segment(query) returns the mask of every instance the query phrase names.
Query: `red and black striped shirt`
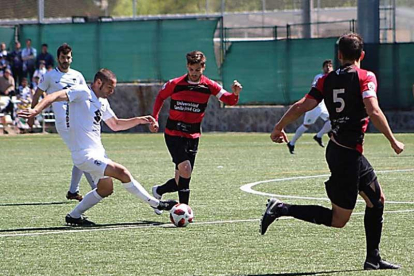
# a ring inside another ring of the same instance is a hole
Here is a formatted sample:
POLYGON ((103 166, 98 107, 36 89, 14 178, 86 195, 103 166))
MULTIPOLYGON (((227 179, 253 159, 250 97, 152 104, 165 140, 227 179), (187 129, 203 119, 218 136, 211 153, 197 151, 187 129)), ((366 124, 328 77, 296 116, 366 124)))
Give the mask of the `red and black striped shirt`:
POLYGON ((194 139, 201 136, 201 123, 204 116, 207 105, 210 95, 214 95, 221 101, 229 105, 236 105, 239 97, 232 93, 226 91, 216 82, 202 75, 198 83, 190 82, 187 74, 171 80, 164 84, 155 101, 153 109, 153 117, 158 121, 159 113, 165 100, 169 97, 171 97, 170 109, 165 131, 167 135, 185 137, 194 139))

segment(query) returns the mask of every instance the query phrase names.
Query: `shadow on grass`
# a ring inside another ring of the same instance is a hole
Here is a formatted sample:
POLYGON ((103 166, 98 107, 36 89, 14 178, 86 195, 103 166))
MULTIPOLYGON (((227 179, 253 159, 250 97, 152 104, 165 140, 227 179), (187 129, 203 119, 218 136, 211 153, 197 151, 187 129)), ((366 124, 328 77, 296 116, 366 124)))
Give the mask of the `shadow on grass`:
POLYGON ((59 205, 70 204, 73 202, 65 201, 63 202, 37 202, 19 203, 0 203, 0 207, 18 206, 38 206, 55 205, 59 205))
POLYGON ((166 223, 151 221, 141 221, 137 222, 133 222, 105 224, 95 224, 97 225, 91 227, 71 226, 67 226, 45 227, 24 228, 4 229, 0 229, 0 233, 26 232, 47 231, 77 230, 88 229, 113 228, 122 227, 126 228, 127 227, 141 227, 158 226, 166 224, 166 223))
POLYGON ((345 270, 329 271, 311 272, 307 272, 289 273, 285 273, 267 274, 253 274, 243 275, 246 276, 296 276, 315 275, 323 275, 339 273, 352 272, 365 271, 362 269, 358 269, 354 270, 345 270))

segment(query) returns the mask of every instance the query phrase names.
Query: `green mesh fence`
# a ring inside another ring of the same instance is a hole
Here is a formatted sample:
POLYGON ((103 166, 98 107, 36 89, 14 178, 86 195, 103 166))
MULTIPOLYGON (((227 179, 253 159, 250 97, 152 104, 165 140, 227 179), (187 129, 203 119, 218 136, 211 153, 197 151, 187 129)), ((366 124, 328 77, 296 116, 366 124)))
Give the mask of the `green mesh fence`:
POLYGON ((34 46, 39 51, 42 43, 47 43, 51 52, 55 57, 57 48, 63 43, 67 43, 73 48, 73 60, 72 67, 82 72, 87 80, 91 80, 98 69, 104 67, 113 70, 120 82, 146 81, 159 80, 165 81, 178 76, 186 72, 186 53, 195 50, 202 50, 207 57, 207 67, 205 72, 210 78, 219 79, 218 69, 215 59, 213 39, 219 18, 212 19, 183 19, 116 22, 73 24, 22 25, 20 41, 31 38, 34 46))
POLYGON ((13 27, 0 27, 0 42, 2 42, 6 43, 7 48, 11 50, 11 52, 14 48, 14 42, 15 28, 13 27))
MULTIPOLYGON (((224 86, 229 87, 234 79, 238 79, 244 87, 240 100, 240 104, 290 104, 301 98, 309 91, 311 82, 316 74, 320 73, 323 60, 336 58, 335 38, 327 39, 306 39, 267 41, 233 42, 228 51, 222 69, 224 86)), ((378 96, 381 107, 385 109, 411 109, 414 104, 413 90, 414 80, 414 67, 411 56, 414 51, 414 43, 401 43, 397 44, 365 44, 366 57, 362 62, 362 68, 373 71, 376 75, 378 80, 378 96)), ((336 59, 335 65, 339 64, 336 59)))
MULTIPOLYGON (((240 80, 244 88, 240 100, 240 104, 290 104, 304 96, 309 90, 314 76, 320 72, 323 60, 336 58, 335 42, 337 38, 315 39, 296 39, 268 41, 231 42, 219 75, 215 57, 213 40, 219 18, 211 19, 180 19, 73 24, 21 25, 20 40, 24 46, 25 38, 31 38, 39 52, 41 43, 48 43, 51 54, 56 55, 56 50, 62 43, 67 42, 72 46, 74 58, 72 67, 81 71, 87 80, 91 81, 98 68, 107 67, 116 73, 120 82, 167 80, 185 73, 186 69, 185 53, 194 50, 201 50, 207 55, 207 67, 205 74, 212 79, 223 80, 224 87, 229 90, 234 79, 240 80)), ((414 43, 404 43, 400 44, 387 44, 365 45, 366 56, 362 63, 363 68, 373 71, 378 77, 378 93, 381 106, 386 109, 411 109, 414 103, 413 92, 414 68, 411 57, 414 50, 414 43)), ((0 40, 12 45, 14 28, 0 28, 0 40)))
POLYGON ((378 83, 378 96, 381 107, 385 109, 412 109, 414 102, 413 94, 414 76, 414 66, 412 62, 412 59, 414 51, 414 43, 401 43, 397 44, 369 44, 365 45, 365 50, 366 54, 361 66, 366 69, 373 71, 376 74, 378 83))
POLYGON ((224 87, 229 87, 234 79, 240 80, 244 88, 240 100, 240 104, 289 104, 301 98, 310 90, 311 84, 315 75, 321 73, 322 64, 325 59, 333 59, 335 55, 335 47, 336 38, 322 39, 285 40, 269 41, 243 42, 233 42, 228 50, 222 70, 224 87))

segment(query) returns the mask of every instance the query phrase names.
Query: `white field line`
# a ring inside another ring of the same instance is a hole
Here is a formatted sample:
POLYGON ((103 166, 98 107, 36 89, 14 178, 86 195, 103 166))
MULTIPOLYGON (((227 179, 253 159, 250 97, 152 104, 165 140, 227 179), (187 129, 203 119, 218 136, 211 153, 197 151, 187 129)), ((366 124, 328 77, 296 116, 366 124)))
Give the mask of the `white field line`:
MULTIPOLYGON (((69 230, 44 231, 25 233, 18 233, 0 234, 0 238, 5 237, 16 237, 29 236, 29 237, 45 235, 66 234, 82 232, 114 231, 120 230, 146 228, 156 228, 154 227, 170 228, 175 227, 170 224, 163 224, 161 225, 147 225, 125 226, 120 227, 98 228, 85 228, 69 230)), ((325 198, 303 197, 295 196, 278 195, 256 191, 251 188, 262 183, 278 182, 301 179, 305 179, 325 177, 330 176, 327 174, 322 175, 290 177, 288 178, 275 179, 260 181, 244 185, 240 189, 249 193, 268 196, 276 196, 282 198, 308 199, 319 200, 330 200, 325 198)), ((245 220, 229 220, 221 221, 199 222, 195 222, 191 225, 203 225, 222 224, 233 223, 256 222, 261 219, 247 219, 245 220)), ((393 170, 377 171, 377 173, 409 172, 414 170, 414 169, 406 169, 404 170, 393 170)), ((395 213, 405 213, 414 212, 414 210, 398 210, 394 211, 384 211, 384 213, 394 214, 395 213)), ((387 201, 387 203, 404 204, 414 204, 414 202, 393 202, 387 201)), ((362 215, 365 213, 353 213, 353 215, 362 215)), ((283 217, 280 219, 293 219, 290 217, 283 217)))
MULTIPOLYGON (((258 195, 282 198, 299 199, 315 200, 322 201, 329 201, 329 198, 325 197, 324 198, 314 197, 297 196, 291 195, 282 195, 263 192, 253 190, 253 187, 260 184, 275 182, 282 182, 294 180, 307 179, 327 177, 331 176, 328 174, 322 174, 320 175, 316 175, 300 176, 284 178, 273 179, 260 181, 255 182, 246 184, 240 187, 241 190, 245 192, 258 195)), ((376 171, 376 173, 382 173, 387 174, 385 173, 406 172, 413 172, 414 169, 403 169, 399 170, 390 170, 376 171)), ((414 204, 414 202, 387 201, 387 199, 386 203, 391 204, 414 204)), ((358 200, 358 202, 364 202, 364 200, 358 200)))
MULTIPOLYGON (((161 225, 145 225, 128 226, 103 228, 84 228, 69 230, 43 231, 34 232, 26 233, 18 233, 0 234, 0 238, 9 237, 30 237, 46 235, 69 234, 73 233, 88 232, 116 231, 120 231, 133 229, 146 228, 154 228, 158 227, 163 228, 176 228, 171 224, 163 224, 161 225)), ((234 220, 215 221, 203 222, 194 222, 188 227, 192 227, 200 225, 230 224, 231 223, 241 223, 258 222, 261 220, 258 218, 254 219, 234 220)), ((408 213, 414 212, 414 208, 410 210, 383 211, 385 214, 408 213)), ((364 215, 364 212, 356 212, 351 215, 364 215)), ((295 219, 292 217, 282 217, 279 219, 295 219)))

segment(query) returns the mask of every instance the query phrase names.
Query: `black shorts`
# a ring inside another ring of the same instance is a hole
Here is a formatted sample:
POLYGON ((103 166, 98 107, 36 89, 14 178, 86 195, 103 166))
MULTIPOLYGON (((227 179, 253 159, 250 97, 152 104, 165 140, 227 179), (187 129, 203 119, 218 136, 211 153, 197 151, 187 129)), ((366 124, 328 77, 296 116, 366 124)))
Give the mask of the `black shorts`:
POLYGON ((371 184, 376 179, 376 175, 370 163, 362 154, 355 150, 344 148, 331 141, 330 141, 327 147, 326 154, 326 158, 331 174, 329 180, 325 182, 325 186, 328 196, 332 202, 340 207, 351 210, 355 207, 359 191, 363 190, 366 186, 371 184))
POLYGON ((176 136, 172 136, 165 133, 165 141, 173 161, 176 165, 176 169, 178 169, 178 164, 179 164, 189 159, 191 165, 192 170, 194 167, 195 158, 197 153, 198 148, 199 138, 192 139, 190 138, 176 136))

